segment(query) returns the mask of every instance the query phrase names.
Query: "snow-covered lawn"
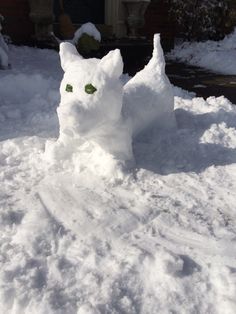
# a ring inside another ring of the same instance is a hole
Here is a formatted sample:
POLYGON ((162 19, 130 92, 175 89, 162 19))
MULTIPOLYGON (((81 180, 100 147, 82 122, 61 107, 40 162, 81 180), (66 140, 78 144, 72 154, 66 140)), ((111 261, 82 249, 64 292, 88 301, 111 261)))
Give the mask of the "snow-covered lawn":
POLYGON ((193 42, 186 42, 176 45, 174 49, 167 55, 171 59, 180 61, 185 62, 191 65, 199 66, 210 70, 224 74, 236 75, 236 27, 234 32, 226 37, 220 41, 193 42))
POLYGON ((177 130, 158 134, 153 130, 137 138, 133 145, 137 168, 120 180, 110 181, 97 177, 86 169, 77 175, 69 163, 63 168, 48 165, 44 157, 45 142, 58 136, 58 120, 56 111, 59 101, 59 85, 63 75, 56 52, 23 47, 10 47, 12 70, 0 71, 0 180, 0 312, 8 314, 72 314, 137 313, 148 314, 161 313, 236 314, 236 112, 236 108, 224 97, 209 97, 206 102, 201 98, 196 98, 175 87, 175 110, 178 126, 177 130))

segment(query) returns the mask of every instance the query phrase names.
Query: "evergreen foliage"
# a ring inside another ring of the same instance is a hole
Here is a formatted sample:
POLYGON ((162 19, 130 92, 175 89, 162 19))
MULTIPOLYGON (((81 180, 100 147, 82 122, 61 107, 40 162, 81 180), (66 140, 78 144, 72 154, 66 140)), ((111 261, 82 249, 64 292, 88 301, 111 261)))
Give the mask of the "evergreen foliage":
POLYGON ((170 5, 170 14, 172 18, 175 22, 177 27, 178 33, 182 37, 189 40, 201 40, 212 39, 216 40, 221 39, 224 35, 225 24, 229 9, 228 8, 228 0, 167 0, 170 5))

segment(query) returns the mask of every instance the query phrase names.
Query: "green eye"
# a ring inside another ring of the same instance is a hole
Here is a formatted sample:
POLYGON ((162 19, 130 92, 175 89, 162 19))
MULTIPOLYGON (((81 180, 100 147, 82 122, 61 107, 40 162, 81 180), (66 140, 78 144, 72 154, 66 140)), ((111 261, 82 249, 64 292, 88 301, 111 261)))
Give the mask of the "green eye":
POLYGON ((73 92, 73 86, 69 84, 67 84, 65 90, 68 92, 73 92))
POLYGON ((85 92, 89 94, 92 94, 98 90, 91 84, 87 84, 86 86, 85 84, 85 92))

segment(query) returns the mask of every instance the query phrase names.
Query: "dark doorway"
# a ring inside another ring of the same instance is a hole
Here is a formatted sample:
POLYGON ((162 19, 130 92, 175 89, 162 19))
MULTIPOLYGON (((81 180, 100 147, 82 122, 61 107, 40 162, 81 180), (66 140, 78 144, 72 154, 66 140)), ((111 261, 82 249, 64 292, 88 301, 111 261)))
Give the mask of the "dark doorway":
POLYGON ((82 24, 87 22, 91 22, 95 24, 104 24, 104 22, 105 0, 55 0, 54 3, 54 11, 56 19, 60 12, 60 1, 63 1, 63 6, 65 11, 70 17, 73 23, 78 24, 82 24))

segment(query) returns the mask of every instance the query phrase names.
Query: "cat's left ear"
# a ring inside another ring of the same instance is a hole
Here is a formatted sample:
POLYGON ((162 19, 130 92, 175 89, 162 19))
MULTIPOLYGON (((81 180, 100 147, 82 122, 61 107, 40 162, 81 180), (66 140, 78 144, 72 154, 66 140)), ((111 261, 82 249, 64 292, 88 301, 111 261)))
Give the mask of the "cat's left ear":
POLYGON ((65 72, 70 64, 75 61, 81 60, 82 58, 77 51, 76 47, 72 44, 68 42, 64 42, 60 44, 60 48, 59 53, 61 62, 61 66, 64 71, 65 72))
POLYGON ((121 54, 119 49, 114 49, 116 50, 111 51, 105 56, 102 58, 99 64, 99 65, 108 76, 112 77, 119 78, 123 72, 123 62, 121 54))

